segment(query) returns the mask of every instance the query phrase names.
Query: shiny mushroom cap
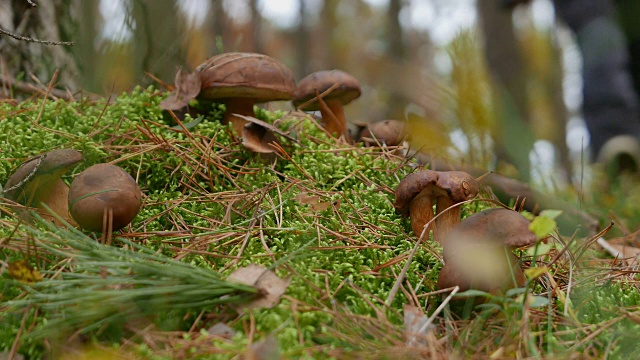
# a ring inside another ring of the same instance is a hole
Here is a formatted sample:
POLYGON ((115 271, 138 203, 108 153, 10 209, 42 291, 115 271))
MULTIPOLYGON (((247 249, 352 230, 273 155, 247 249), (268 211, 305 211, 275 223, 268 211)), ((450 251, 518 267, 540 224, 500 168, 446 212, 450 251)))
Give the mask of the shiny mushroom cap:
POLYGON ((234 98, 252 98, 256 103, 292 99, 296 85, 292 72, 285 66, 273 58, 263 54, 234 52, 221 54, 210 58, 195 70, 200 74, 201 84, 201 89, 199 97, 212 100, 234 98))
POLYGON ((82 228, 91 231, 118 230, 129 224, 136 217, 141 205, 141 191, 134 179, 120 167, 110 164, 96 164, 83 171, 72 182, 68 199, 71 215, 82 228))
POLYGON ((8 199, 12 200, 27 206, 34 205, 38 205, 37 200, 48 191, 48 186, 54 182, 59 181, 62 175, 82 160, 82 156, 80 152, 69 149, 60 149, 48 152, 42 155, 31 158, 21 165, 16 171, 8 180, 4 187, 4 196, 8 199))
POLYGON ((436 197, 445 196, 455 203, 473 199, 478 193, 478 185, 474 177, 465 172, 459 171, 451 171, 443 172, 425 169, 407 175, 399 184, 395 192, 395 201, 394 206, 397 213, 405 217, 409 216, 409 212, 411 201, 417 196, 424 191, 429 192, 431 196, 436 197))
MULTIPOLYGON (((361 90, 360 85, 357 79, 351 75, 343 71, 335 69, 336 70, 325 70, 312 73, 299 81, 294 95, 293 102, 294 106, 298 107, 326 91, 330 88, 334 87, 332 91, 324 96, 322 100, 339 100, 344 105, 349 103, 361 95, 361 90)), ((306 105, 302 110, 313 111, 320 110, 320 101, 315 101, 306 105)))

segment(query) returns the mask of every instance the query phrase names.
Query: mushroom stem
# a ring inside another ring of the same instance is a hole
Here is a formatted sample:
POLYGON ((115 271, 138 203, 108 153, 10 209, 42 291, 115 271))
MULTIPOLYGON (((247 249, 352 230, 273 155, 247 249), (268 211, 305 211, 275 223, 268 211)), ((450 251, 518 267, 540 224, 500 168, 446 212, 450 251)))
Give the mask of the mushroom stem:
POLYGON ((38 213, 44 218, 57 223, 56 219, 42 206, 45 205, 67 222, 74 226, 78 224, 70 217, 68 203, 69 186, 59 178, 40 188, 32 202, 33 205, 38 208, 38 213))
POLYGON ((321 114, 326 126, 327 131, 332 134, 337 133, 338 137, 343 136, 347 141, 351 141, 347 129, 343 103, 338 99, 331 99, 322 99, 321 104, 323 101, 326 106, 321 105, 320 109, 321 114))
POLYGON ((233 129, 238 135, 241 135, 244 125, 248 123, 247 121, 236 116, 233 116, 233 114, 237 114, 245 116, 249 116, 254 117, 255 115, 253 108, 255 102, 253 98, 229 98, 225 100, 226 110, 223 117, 223 123, 227 124, 231 122, 233 129))
MULTIPOLYGON (((461 206, 456 206, 446 211, 435 220, 434 240, 438 242, 443 246, 446 239, 446 235, 460 222, 461 214, 461 206)), ((448 208, 455 204, 450 198, 441 196, 437 197, 436 208, 436 213, 440 214, 448 208)))
MULTIPOLYGON (((410 219, 413 232, 416 237, 420 237, 426 224, 434 218, 432 194, 430 190, 423 190, 411 201, 410 208, 410 219)), ((434 229, 437 225, 431 224, 425 233, 425 239, 428 239, 429 231, 434 229)))

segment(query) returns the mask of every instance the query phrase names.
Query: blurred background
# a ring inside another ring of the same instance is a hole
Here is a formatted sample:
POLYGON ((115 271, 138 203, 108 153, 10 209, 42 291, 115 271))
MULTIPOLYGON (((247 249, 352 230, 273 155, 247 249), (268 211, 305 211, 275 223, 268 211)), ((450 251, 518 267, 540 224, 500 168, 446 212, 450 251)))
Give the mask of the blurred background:
MULTIPOLYGON (((0 36, 0 98, 21 98, 7 84, 25 83, 48 84, 57 68, 56 87, 74 93, 80 91, 108 96, 130 90, 137 86, 171 84, 178 67, 193 70, 208 57, 228 51, 260 52, 272 56, 287 65, 299 79, 314 71, 337 68, 347 71, 361 81, 363 96, 348 106, 346 112, 350 122, 371 122, 386 119, 409 120, 414 147, 460 161, 528 180, 540 187, 565 186, 584 174, 576 171, 585 159, 589 140, 580 115, 581 96, 580 55, 571 33, 557 20, 550 0, 535 0, 514 10, 508 9, 503 0, 254 0, 66 0, 34 1, 36 8, 25 0, 3 0, 0 4, 0 29, 43 40, 76 42, 74 46, 44 46, 0 36)), ((275 104, 277 108, 292 109, 290 104, 275 104)))

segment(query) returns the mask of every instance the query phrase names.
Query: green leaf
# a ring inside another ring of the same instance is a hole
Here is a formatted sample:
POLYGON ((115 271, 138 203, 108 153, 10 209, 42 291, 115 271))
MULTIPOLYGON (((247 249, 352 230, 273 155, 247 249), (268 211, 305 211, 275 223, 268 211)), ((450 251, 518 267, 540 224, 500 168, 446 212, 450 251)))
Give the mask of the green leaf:
POLYGON ((473 297, 480 296, 489 298, 494 296, 489 293, 483 291, 471 289, 457 294, 456 293, 455 297, 473 297))
POLYGON ((548 236, 557 226, 556 221, 553 219, 559 215, 559 211, 551 210, 547 210, 542 212, 533 220, 529 226, 529 228, 536 236, 539 240, 544 238, 548 236), (548 213, 551 217, 547 216, 548 213))
POLYGON ((525 253, 529 256, 536 257, 548 254, 550 250, 551 250, 553 246, 549 244, 539 243, 535 246, 531 247, 527 249, 525 253))
POLYGON ((549 300, 547 297, 539 296, 533 296, 533 299, 529 305, 532 308, 536 308, 546 306, 549 304, 549 300))

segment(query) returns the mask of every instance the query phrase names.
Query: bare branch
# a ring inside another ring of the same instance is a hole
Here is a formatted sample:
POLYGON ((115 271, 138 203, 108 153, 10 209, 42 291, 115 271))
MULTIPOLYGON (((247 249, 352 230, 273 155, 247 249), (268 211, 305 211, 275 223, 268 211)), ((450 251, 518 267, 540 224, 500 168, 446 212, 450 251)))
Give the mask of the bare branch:
POLYGON ((27 0, 27 1, 32 7, 36 7, 38 5, 35 3, 31 0, 27 0))
POLYGON ((0 28, 0 35, 6 35, 13 38, 18 40, 30 42, 43 44, 46 45, 67 45, 71 46, 75 45, 75 42, 53 41, 51 41, 41 40, 15 34, 0 28))

